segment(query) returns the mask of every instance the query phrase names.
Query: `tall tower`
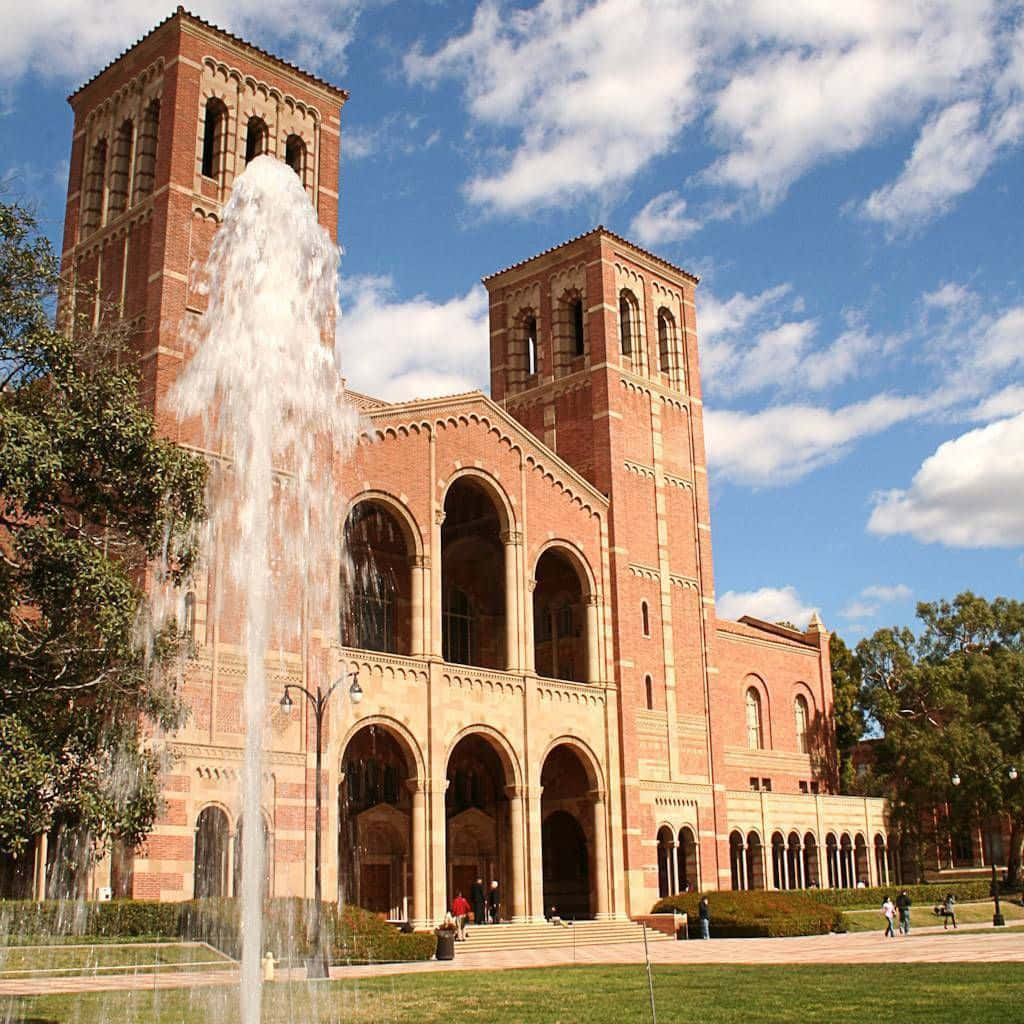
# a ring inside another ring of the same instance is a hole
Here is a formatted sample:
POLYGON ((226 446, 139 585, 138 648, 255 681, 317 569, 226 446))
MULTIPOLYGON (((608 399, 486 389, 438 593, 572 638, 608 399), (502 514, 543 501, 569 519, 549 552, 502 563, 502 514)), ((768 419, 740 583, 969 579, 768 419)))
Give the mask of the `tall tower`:
POLYGON ((719 852, 709 701, 714 612, 709 509, 694 299, 697 278, 601 227, 485 279, 490 297, 491 396, 609 497, 609 566, 615 675, 620 691, 625 856, 631 913, 646 912, 643 892, 657 887, 657 857, 651 849, 663 803, 692 802, 696 813, 695 830, 706 880, 716 876, 719 852))
MULTIPOLYGON (((210 24, 180 8, 69 97, 74 123, 62 260, 67 293, 77 315, 98 325, 102 320, 122 320, 129 328, 140 365, 143 393, 155 409, 183 363, 180 324, 203 311, 206 299, 197 288, 197 268, 203 264, 234 179, 254 156, 266 153, 288 162, 299 176, 323 225, 336 238, 341 109, 347 93, 210 24)), ((163 418, 161 428, 177 436, 178 426, 163 418)))
MULTIPOLYGON (((192 15, 180 8, 69 97, 74 123, 62 260, 65 302, 80 321, 123 325, 138 363, 142 395, 162 433, 184 443, 201 444, 198 423, 180 423, 164 409, 162 400, 187 358, 182 327, 203 313, 206 303, 199 277, 234 181, 252 158, 264 154, 283 160, 297 173, 323 227, 336 238, 341 109, 347 93, 192 15)), ((142 852, 113 856, 109 882, 117 895, 170 899, 232 894, 240 823, 237 811, 230 820, 242 747, 241 690, 245 672, 239 606, 215 553, 184 596, 183 625, 195 644, 180 692, 192 711, 187 725, 169 741, 179 760, 165 778, 164 810, 142 852)), ((307 796, 314 778, 307 742, 297 726, 275 738, 278 749, 268 755, 267 806, 263 827, 279 892, 308 892, 312 823, 307 796), (271 842, 268 821, 276 823, 271 842)), ((303 678, 315 640, 285 636, 277 656, 283 668, 270 685, 303 678)))

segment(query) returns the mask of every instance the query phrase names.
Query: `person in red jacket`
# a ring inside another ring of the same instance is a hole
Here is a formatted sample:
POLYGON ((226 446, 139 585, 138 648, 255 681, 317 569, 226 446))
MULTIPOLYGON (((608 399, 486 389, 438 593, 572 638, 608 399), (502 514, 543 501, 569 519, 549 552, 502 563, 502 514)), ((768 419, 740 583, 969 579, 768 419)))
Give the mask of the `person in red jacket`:
POLYGON ((451 905, 451 911, 456 920, 458 927, 457 939, 461 941, 465 939, 465 932, 469 914, 471 908, 469 903, 463 896, 461 891, 458 891, 451 905))

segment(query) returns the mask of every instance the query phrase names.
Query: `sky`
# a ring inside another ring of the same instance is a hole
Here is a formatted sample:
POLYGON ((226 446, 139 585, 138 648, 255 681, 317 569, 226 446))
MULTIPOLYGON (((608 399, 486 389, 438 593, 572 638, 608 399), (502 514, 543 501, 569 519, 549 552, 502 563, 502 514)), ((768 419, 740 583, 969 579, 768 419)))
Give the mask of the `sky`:
MULTIPOLYGON (((192 12, 349 90, 343 124, 339 239, 343 247, 341 361, 350 387, 391 400, 488 387, 486 309, 480 278, 601 224, 702 277, 697 299, 719 614, 806 623, 813 609, 850 644, 883 625, 912 625, 916 602, 951 598, 963 590, 1021 598, 1024 565, 1024 4, 981 0, 745 0, 542 0, 538 4, 462 0, 264 0, 260 4, 210 0, 192 12)), ((43 231, 60 246, 71 119, 65 96, 172 11, 170 0, 39 0, 6 10, 0 44, 0 177, 6 196, 34 203, 43 231)))

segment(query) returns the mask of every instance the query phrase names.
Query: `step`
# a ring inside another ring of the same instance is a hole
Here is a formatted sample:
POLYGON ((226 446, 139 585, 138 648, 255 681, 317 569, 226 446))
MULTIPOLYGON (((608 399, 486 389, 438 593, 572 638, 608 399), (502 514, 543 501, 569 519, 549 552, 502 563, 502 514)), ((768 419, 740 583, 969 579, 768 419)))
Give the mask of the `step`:
MULTIPOLYGON (((611 944, 616 943, 643 943, 641 926, 629 921, 611 921, 607 922, 580 922, 564 927, 547 924, 517 924, 478 926, 470 925, 467 930, 467 939, 458 946, 465 953, 492 952, 504 950, 611 944)), ((674 941, 673 937, 647 928, 647 940, 649 944, 665 941, 674 941)))

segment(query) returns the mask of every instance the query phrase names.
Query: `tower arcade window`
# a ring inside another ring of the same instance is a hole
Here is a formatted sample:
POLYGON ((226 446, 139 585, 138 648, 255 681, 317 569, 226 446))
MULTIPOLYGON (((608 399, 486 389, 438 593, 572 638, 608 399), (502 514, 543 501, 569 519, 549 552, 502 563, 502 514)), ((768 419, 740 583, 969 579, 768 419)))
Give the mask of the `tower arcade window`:
POLYGON ((525 320, 525 340, 526 344, 525 355, 525 368, 528 376, 534 376, 538 371, 538 355, 537 322, 536 317, 530 316, 525 320))
POLYGON ((299 177, 301 181, 305 182, 306 148, 305 144, 300 136, 293 134, 287 137, 285 148, 285 162, 299 177))
POLYGON ((649 675, 645 675, 645 705, 647 710, 652 710, 654 706, 653 683, 652 677, 649 675))
POLYGON ((127 208, 130 191, 131 165, 132 148, 134 139, 134 123, 127 118, 121 125, 114 137, 108 200, 108 217, 115 217, 127 208))
POLYGON ((247 164, 258 156, 266 153, 268 149, 268 139, 269 135, 266 123, 261 117, 251 116, 247 124, 245 160, 247 164))
POLYGON ((797 695, 794 701, 795 726, 797 749, 800 753, 805 754, 809 752, 807 735, 808 729, 809 712, 807 700, 803 695, 797 695))
POLYGON ((147 107, 143 115, 138 135, 136 150, 136 163, 132 201, 134 203, 153 192, 155 174, 160 105, 159 100, 154 99, 147 107))
POLYGON ((672 371, 672 358, 675 341, 675 324, 674 319, 668 310, 662 307, 658 312, 659 369, 663 373, 671 375, 672 371))
POLYGON ((573 354, 577 357, 584 355, 584 328, 583 305, 582 299, 576 299, 570 305, 570 311, 572 328, 573 346, 573 354))
POLYGON ((99 139, 89 154, 82 205, 82 235, 97 229, 102 221, 104 193, 104 182, 107 158, 107 143, 105 139, 99 139))
POLYGON ((631 356, 634 349, 632 295, 626 289, 620 292, 619 305, 620 349, 622 355, 631 356))
POLYGON ((206 103, 201 172, 205 178, 219 178, 224 162, 228 120, 228 111, 224 102, 213 96, 206 103))
POLYGON ((745 698, 746 714, 747 744, 749 749, 763 749, 764 744, 761 711, 761 700, 760 695, 754 687, 748 687, 745 698))

